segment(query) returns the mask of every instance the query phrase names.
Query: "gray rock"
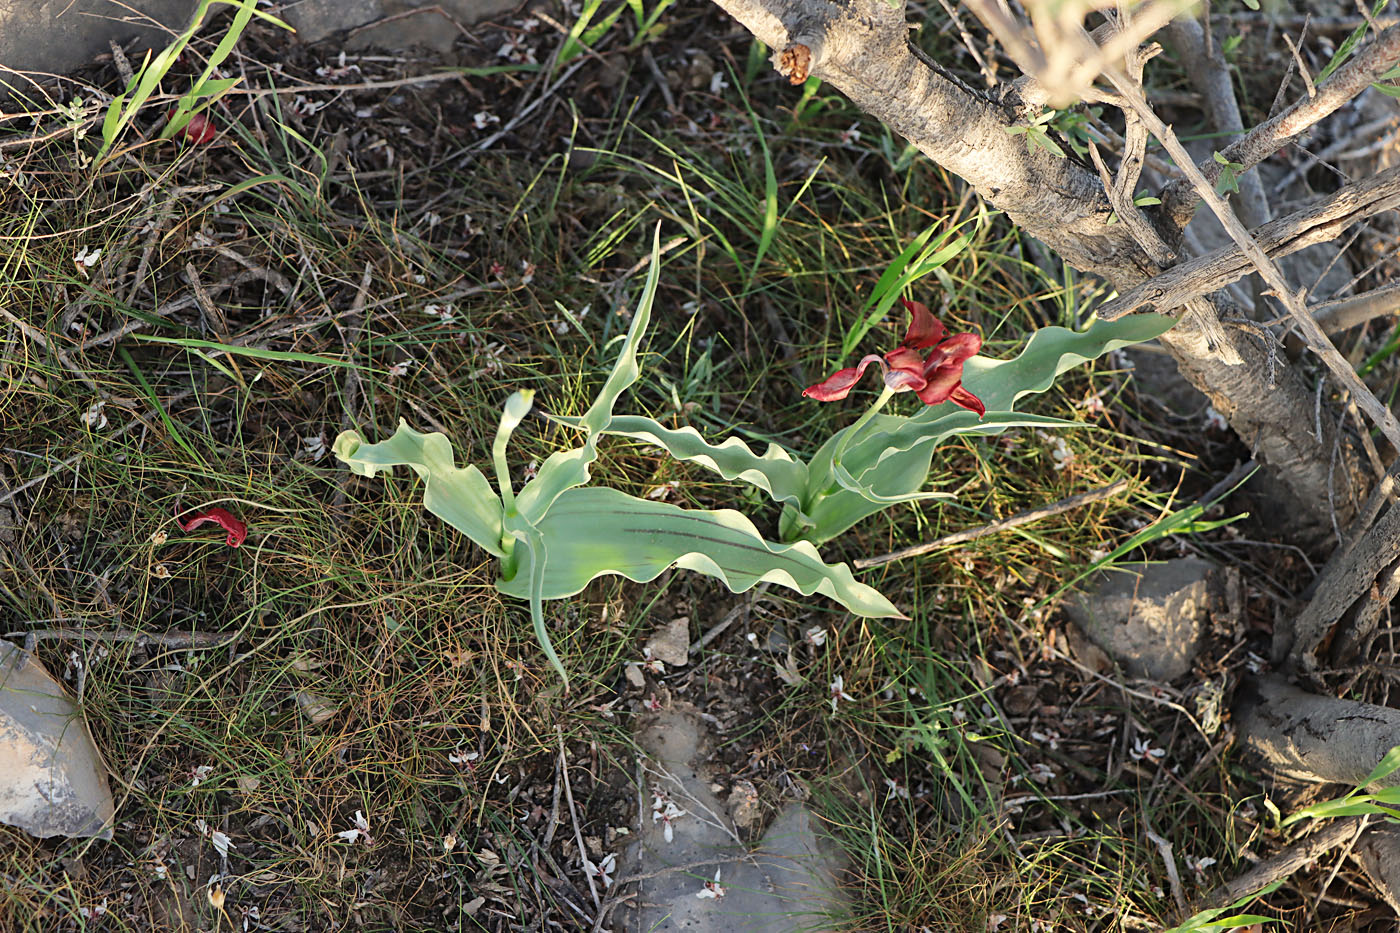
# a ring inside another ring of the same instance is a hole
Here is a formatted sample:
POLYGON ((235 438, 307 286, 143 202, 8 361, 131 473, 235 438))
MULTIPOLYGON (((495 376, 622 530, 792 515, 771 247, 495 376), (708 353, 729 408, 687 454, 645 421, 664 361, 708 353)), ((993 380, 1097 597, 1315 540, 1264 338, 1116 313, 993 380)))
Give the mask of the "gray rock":
POLYGON ((0 820, 42 838, 58 835, 111 839, 114 808, 105 768, 81 712, 64 690, 28 652, 0 640, 0 820))
POLYGON ((639 883, 637 908, 621 918, 624 929, 636 933, 724 933, 741 930, 750 933, 792 933, 833 929, 847 902, 837 882, 844 865, 839 849, 816 831, 817 821, 802 803, 789 804, 765 833, 756 850, 750 854, 740 844, 724 805, 715 794, 705 764, 709 750, 703 723, 692 708, 680 703, 644 723, 636 740, 649 757, 647 798, 654 810, 643 814, 641 837, 621 874, 654 874, 639 883), (653 819, 652 812, 665 812, 668 802, 685 813, 671 819, 672 839, 665 840, 665 819, 653 819), (671 865, 675 870, 655 873, 671 865))
POLYGON ((318 42, 343 31, 356 30, 345 43, 347 48, 355 49, 372 47, 396 49, 418 46, 446 52, 464 31, 466 26, 521 6, 521 0, 301 0, 285 5, 283 18, 297 30, 299 40, 306 43, 318 42))
MULTIPOLYGON (((109 51, 112 40, 123 46, 135 40, 131 60, 135 67, 146 49, 161 48, 188 25, 198 0, 0 0, 0 64, 17 71, 33 73, 41 79, 47 75, 66 74, 109 51)), ((289 0, 279 13, 297 32, 300 42, 318 42, 343 31, 356 30, 346 43, 347 48, 379 47, 392 50, 418 46, 446 52, 469 25, 521 6, 521 0, 289 0)), ((22 95, 30 92, 27 83, 10 76, 3 81, 22 95)))
POLYGON ((1153 564, 1132 564, 1104 571, 1089 579, 1085 591, 1070 598, 1065 605, 1066 614, 1083 629, 1086 635, 1131 675, 1167 682, 1190 671, 1210 618, 1212 562, 1196 558, 1181 558, 1153 564))
MULTIPOLYGON (((109 51, 109 43, 114 40, 121 44, 137 38, 143 48, 161 47, 169 43, 171 33, 158 28, 157 24, 176 32, 187 26, 196 5, 194 0, 27 0, 0 0, 0 64, 19 71, 52 74, 67 73, 109 51)), ((25 93, 30 89, 16 85, 15 91, 25 93)))

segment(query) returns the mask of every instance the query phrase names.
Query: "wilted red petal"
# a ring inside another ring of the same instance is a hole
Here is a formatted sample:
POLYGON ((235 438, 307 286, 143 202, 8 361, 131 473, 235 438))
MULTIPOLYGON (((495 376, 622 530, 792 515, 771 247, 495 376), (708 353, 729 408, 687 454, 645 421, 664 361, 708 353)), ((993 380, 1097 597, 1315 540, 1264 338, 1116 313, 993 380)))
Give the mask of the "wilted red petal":
POLYGON ((831 401, 844 399, 861 377, 866 369, 872 362, 884 365, 883 360, 877 355, 872 354, 863 358, 857 367, 840 370, 822 382, 804 389, 803 396, 822 401, 831 401))
MULTIPOLYGON (((960 333, 945 340, 926 358, 924 372, 927 385, 915 391, 926 404, 937 404, 949 400, 960 387, 964 362, 980 349, 981 339, 974 333, 960 333)), ((969 393, 965 395, 976 402, 976 407, 964 405, 972 410, 978 410, 982 404, 969 393)))
MULTIPOLYGON (((213 122, 203 113, 191 115, 186 125, 177 133, 182 139, 193 145, 202 145, 210 142, 216 137, 217 132, 213 122)), ((171 108, 167 115, 167 119, 172 119, 176 116, 177 108, 171 108)))
POLYGON ((982 343, 981 339, 976 333, 966 332, 950 336, 939 344, 937 348, 929 355, 925 364, 925 370, 932 366, 939 367, 952 364, 960 365, 979 351, 982 343))
POLYGON ((985 406, 979 398, 959 384, 949 395, 949 400, 962 407, 978 414, 979 418, 985 415, 985 406))
POLYGON ((900 298, 901 303, 911 316, 909 327, 900 346, 916 349, 922 349, 933 346, 943 339, 947 332, 945 326, 935 318, 924 304, 900 298))
POLYGON ((197 513, 187 520, 176 519, 178 525, 186 532, 192 531, 206 523, 215 523, 228 532, 226 542, 228 546, 238 548, 247 537, 247 526, 227 510, 221 507, 215 507, 197 513))
POLYGON ((921 353, 915 349, 901 345, 883 356, 885 361, 891 369, 901 371, 919 377, 919 381, 922 382, 925 368, 925 354, 921 353))

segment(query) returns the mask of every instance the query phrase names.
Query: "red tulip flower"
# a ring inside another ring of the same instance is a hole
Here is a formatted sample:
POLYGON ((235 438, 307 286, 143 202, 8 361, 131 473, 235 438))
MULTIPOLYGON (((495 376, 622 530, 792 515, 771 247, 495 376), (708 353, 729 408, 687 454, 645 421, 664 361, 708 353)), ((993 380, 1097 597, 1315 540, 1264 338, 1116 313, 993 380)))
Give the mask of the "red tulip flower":
POLYGON ((882 356, 873 354, 865 356, 856 367, 840 370, 825 380, 804 390, 803 395, 821 401, 843 400, 872 362, 882 367, 886 388, 893 392, 913 391, 925 403, 931 405, 950 401, 981 416, 985 414, 985 405, 962 385, 962 372, 965 361, 977 353, 981 345, 981 337, 969 332, 948 335, 946 328, 934 318, 925 305, 901 299, 902 304, 911 315, 910 325, 904 338, 896 348, 882 356))

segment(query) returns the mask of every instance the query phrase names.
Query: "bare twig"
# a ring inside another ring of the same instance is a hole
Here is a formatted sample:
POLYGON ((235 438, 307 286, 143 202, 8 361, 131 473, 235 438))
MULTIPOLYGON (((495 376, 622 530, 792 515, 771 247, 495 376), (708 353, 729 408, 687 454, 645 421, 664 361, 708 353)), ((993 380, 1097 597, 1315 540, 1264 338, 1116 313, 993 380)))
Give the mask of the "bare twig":
MULTIPOLYGON (((1334 240, 1346 227, 1377 214, 1400 207, 1400 166, 1344 187, 1312 205, 1272 221, 1246 234, 1269 257, 1284 257, 1309 246, 1334 240)), ((1095 309, 1102 320, 1114 320, 1129 312, 1150 307, 1164 313, 1193 298, 1207 295, 1251 273, 1255 268, 1247 251, 1238 245, 1221 248, 1201 257, 1184 262, 1130 289, 1095 309)))
POLYGON ((106 643, 133 642, 139 646, 152 645, 170 649, 200 649, 220 647, 239 637, 239 633, 213 633, 186 631, 173 631, 162 633, 148 633, 122 627, 103 629, 83 627, 64 627, 29 631, 18 631, 5 633, 4 638, 24 638, 26 642, 60 639, 78 641, 98 641, 106 643))
POLYGON ((1297 841, 1279 853, 1259 863, 1243 874, 1213 890, 1199 906, 1203 909, 1215 909, 1224 907, 1277 881, 1288 877, 1314 861, 1321 855, 1352 838, 1365 818, 1359 817, 1338 819, 1322 826, 1318 832, 1297 841))
MULTIPOLYGON (((559 748, 560 766, 565 795, 570 812, 576 841, 581 859, 586 864, 589 860, 589 855, 582 836, 581 825, 571 788, 571 784, 568 774, 568 764, 566 751, 561 724, 556 726, 556 734, 559 748)), ((585 864, 585 874, 596 911, 601 906, 593 874, 588 871, 585 864)))
POLYGON ((855 567, 862 569, 929 553, 938 549, 964 543, 1024 525, 1089 504, 1111 498, 1128 487, 1128 479, 1121 479, 1105 487, 1068 497, 1052 504, 1023 511, 1013 516, 975 528, 958 532, 924 543, 908 547, 876 557, 859 559, 853 562, 855 567))
POLYGON ((1332 334, 1340 333, 1376 318, 1400 312, 1400 283, 1377 288, 1359 295, 1323 303, 1313 307, 1311 311, 1325 332, 1332 334))

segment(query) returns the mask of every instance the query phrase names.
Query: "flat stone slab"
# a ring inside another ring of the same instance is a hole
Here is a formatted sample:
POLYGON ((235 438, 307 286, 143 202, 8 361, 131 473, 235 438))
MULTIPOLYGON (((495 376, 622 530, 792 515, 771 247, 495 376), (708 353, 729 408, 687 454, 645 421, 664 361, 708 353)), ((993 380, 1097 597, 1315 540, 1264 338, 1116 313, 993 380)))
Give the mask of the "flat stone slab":
POLYGON ((0 820, 42 838, 59 835, 111 839, 114 806, 105 768, 80 710, 66 692, 29 653, 8 642, 0 641, 0 820))
POLYGON ((1167 682, 1190 671, 1210 620, 1211 578, 1215 564, 1198 558, 1181 558, 1158 563, 1128 564, 1100 572, 1089 580, 1084 591, 1066 600, 1065 613, 1082 628, 1092 642, 1097 645, 1132 676, 1167 682))
MULTIPOLYGON (((629 854, 623 874, 653 874, 639 883, 638 908, 620 917, 628 933, 728 933, 795 933, 837 929, 848 904, 839 883, 846 862, 838 847, 818 831, 819 821, 801 802, 787 804, 752 851, 741 845, 725 803, 718 799, 705 765, 710 750, 704 723, 689 705, 679 703, 642 723, 636 737, 648 757, 650 813, 643 813, 641 838, 629 854)), ((750 806, 749 794, 740 793, 736 805, 750 806)))

